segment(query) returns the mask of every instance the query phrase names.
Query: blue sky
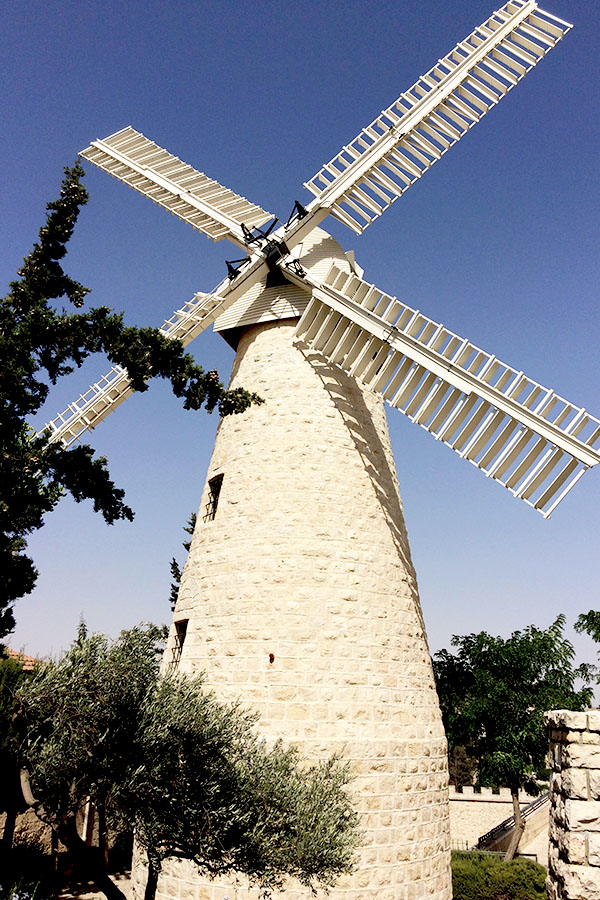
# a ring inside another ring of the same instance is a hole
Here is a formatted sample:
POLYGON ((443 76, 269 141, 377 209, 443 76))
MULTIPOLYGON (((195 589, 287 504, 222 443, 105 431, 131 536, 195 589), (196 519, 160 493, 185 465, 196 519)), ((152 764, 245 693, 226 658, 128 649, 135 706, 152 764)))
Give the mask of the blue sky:
MULTIPOLYGON (((494 10, 493 0, 274 3, 270 2, 18 2, 7 0, 1 46, 3 139, 1 275, 7 285, 36 236, 48 201, 56 196, 62 171, 90 141, 130 124, 192 165, 285 219, 295 199, 310 200, 302 185, 367 123, 494 10)), ((573 30, 516 88, 360 238, 330 220, 326 224, 346 249, 354 248, 366 278, 593 413, 600 415, 598 368, 598 59, 600 4, 591 0, 550 0, 543 8, 575 24, 573 30)), ((449 645, 451 635, 483 630, 505 635, 531 623, 545 627, 562 611, 571 623, 579 612, 598 605, 600 469, 589 472, 548 522, 393 410, 389 410, 390 428, 432 651, 449 645)), ((88 505, 65 500, 29 544, 41 573, 36 591, 16 606, 18 625, 10 643, 33 654, 58 652, 70 643, 81 615, 92 628, 114 633, 141 620, 169 621, 169 560, 181 551, 182 526, 199 501, 217 424, 215 416, 184 412, 163 384, 157 384, 116 411, 91 437, 136 512, 136 522, 107 527, 88 505)), ((81 215, 67 258, 68 273, 93 289, 89 301, 122 310, 131 324, 159 324, 198 290, 211 290, 223 276, 231 245, 213 243, 114 180, 86 164, 90 202, 81 215)), ((98 359, 55 389, 39 422, 52 418, 107 368, 98 359)), ((227 376, 233 354, 219 336, 207 332, 190 346, 201 363, 227 376)), ((594 645, 577 636, 579 654, 591 659, 594 645)))

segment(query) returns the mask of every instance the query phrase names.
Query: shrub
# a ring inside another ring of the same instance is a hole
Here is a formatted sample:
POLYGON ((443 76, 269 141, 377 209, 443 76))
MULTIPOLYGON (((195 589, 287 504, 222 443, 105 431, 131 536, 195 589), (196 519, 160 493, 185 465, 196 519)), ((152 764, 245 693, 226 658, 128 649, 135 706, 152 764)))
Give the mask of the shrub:
POLYGON ((452 876, 454 900, 546 900, 545 882, 546 869, 537 863, 527 859, 516 859, 507 863, 500 855, 478 851, 452 851, 452 876))

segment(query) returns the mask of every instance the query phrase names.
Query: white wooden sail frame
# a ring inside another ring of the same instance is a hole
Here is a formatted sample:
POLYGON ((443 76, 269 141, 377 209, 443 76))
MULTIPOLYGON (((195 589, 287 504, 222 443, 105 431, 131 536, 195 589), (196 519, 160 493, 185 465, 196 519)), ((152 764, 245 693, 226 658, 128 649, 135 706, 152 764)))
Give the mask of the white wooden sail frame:
POLYGON ((490 109, 517 84, 570 29, 571 25, 539 9, 533 0, 511 0, 461 42, 382 113, 305 184, 321 206, 328 208, 333 216, 359 234, 413 184, 490 109))
POLYGON ((251 230, 273 218, 271 214, 200 172, 159 146, 131 127, 128 126, 103 140, 97 140, 81 152, 81 156, 149 198, 216 241, 226 238, 244 250, 248 249, 241 223, 251 230))
MULTIPOLYGON (((297 338, 382 396, 411 419, 547 517, 587 468, 600 462, 600 420, 436 322, 352 274, 340 270, 334 265, 324 280, 318 283, 305 274, 304 280, 311 284, 314 297, 297 325, 297 338)), ((289 280, 297 280, 297 276, 288 271, 289 280)))

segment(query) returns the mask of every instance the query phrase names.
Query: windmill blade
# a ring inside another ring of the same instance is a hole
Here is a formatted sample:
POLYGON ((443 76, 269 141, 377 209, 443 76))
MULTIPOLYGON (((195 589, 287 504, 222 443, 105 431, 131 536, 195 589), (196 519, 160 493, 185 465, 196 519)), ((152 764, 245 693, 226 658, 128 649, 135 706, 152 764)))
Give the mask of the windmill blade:
MULTIPOLYGON (((313 287, 313 298, 301 318, 296 333, 301 341, 384 397, 391 404, 547 518, 588 467, 600 462, 600 421, 469 342, 373 286, 333 265, 322 283, 306 275, 303 280, 313 287)), ((288 269, 285 275, 292 281, 299 279, 288 269)))
POLYGON ((251 231, 273 218, 271 214, 193 168, 129 126, 102 140, 97 140, 81 152, 81 156, 124 182, 216 241, 226 238, 246 251, 247 246, 242 224, 251 231))
POLYGON ((312 202, 328 209, 333 216, 359 234, 416 181, 529 71, 573 26, 539 9, 533 0, 511 0, 443 58, 346 146, 304 186, 316 196, 312 202))
MULTIPOLYGON (((64 411, 44 426, 37 436, 42 436, 48 429, 50 442, 61 441, 66 448, 86 431, 94 428, 135 391, 130 384, 127 372, 122 366, 114 365, 109 372, 93 385, 64 411)), ((226 298, 213 294, 198 293, 169 319, 165 321, 160 330, 166 337, 179 340, 186 346, 199 334, 212 324, 215 320, 237 297, 239 292, 231 291, 226 298)))

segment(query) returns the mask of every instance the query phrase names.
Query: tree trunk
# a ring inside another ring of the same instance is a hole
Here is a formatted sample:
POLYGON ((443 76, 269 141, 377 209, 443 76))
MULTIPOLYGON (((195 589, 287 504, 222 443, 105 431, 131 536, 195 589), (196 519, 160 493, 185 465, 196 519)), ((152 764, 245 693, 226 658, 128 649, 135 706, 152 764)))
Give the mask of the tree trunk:
POLYGON ((89 797, 85 806, 84 817, 81 836, 87 845, 93 845, 94 820, 95 818, 95 808, 89 797))
POLYGON ((103 854, 101 848, 86 845, 77 832, 75 817, 70 817, 65 821, 56 826, 56 831, 59 839, 69 850, 77 862, 108 900, 127 900, 126 896, 115 884, 105 871, 103 854))
POLYGON ((144 900, 154 900, 156 892, 159 873, 160 875, 160 863, 157 865, 155 861, 148 857, 147 866, 147 878, 144 897, 144 900))
POLYGON ((518 792, 518 788, 511 787, 511 793, 513 806, 514 828, 512 836, 504 857, 505 861, 509 861, 513 859, 518 849, 519 845, 525 826, 524 820, 521 815, 518 792))
POLYGON ((58 872, 59 860, 59 845, 58 838, 54 829, 55 828, 51 828, 51 848, 52 866, 54 873, 58 872))
POLYGON ((58 838, 67 848, 89 878, 108 900, 127 900, 126 896, 115 884, 105 872, 103 854, 99 848, 88 846, 78 833, 76 820, 75 816, 71 816, 58 823, 53 822, 48 815, 42 803, 33 796, 30 782, 29 773, 24 767, 21 771, 21 785, 25 801, 34 811, 40 820, 52 827, 58 838))
POLYGON ((17 766, 10 766, 6 776, 6 787, 5 805, 6 816, 2 838, 0 842, 0 859, 7 859, 12 849, 17 813, 20 806, 22 808, 23 800, 20 789, 19 770, 17 766))

